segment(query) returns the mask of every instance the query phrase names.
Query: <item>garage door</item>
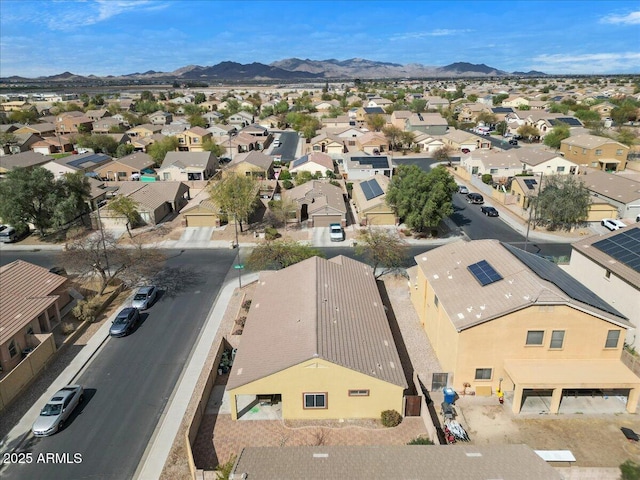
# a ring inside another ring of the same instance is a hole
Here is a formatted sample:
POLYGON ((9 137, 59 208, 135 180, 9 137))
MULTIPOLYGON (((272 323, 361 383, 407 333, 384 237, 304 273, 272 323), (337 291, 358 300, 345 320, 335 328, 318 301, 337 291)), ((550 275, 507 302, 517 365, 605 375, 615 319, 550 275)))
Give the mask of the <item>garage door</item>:
POLYGON ((215 227, 216 223, 216 219, 214 215, 185 215, 186 226, 191 227, 204 227, 211 226, 215 227))
POLYGON ((332 223, 341 223, 341 215, 316 215, 312 217, 314 222, 314 227, 328 227, 332 223))

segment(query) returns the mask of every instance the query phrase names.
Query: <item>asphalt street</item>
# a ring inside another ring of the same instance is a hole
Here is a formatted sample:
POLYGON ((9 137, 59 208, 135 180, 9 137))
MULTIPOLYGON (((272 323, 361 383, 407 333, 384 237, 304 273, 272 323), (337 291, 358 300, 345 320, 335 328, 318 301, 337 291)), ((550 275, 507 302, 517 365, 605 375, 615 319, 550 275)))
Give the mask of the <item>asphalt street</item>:
POLYGON ((272 148, 271 155, 281 155, 281 162, 284 163, 290 162, 296 158, 296 152, 298 144, 299 138, 300 138, 296 132, 282 132, 279 137, 280 143, 281 141, 281 146, 272 148))
MULTIPOLYGON (((236 255, 234 250, 205 250, 171 251, 165 267, 158 280, 163 293, 155 305, 143 313, 140 325, 127 337, 108 339, 96 356, 76 381, 86 387, 85 401, 73 414, 62 431, 52 437, 42 438, 29 437, 20 451, 32 453, 32 463, 9 466, 0 473, 2 479, 47 479, 127 479, 132 478, 209 312, 236 255), (49 457, 45 454, 68 454, 68 456, 49 457)), ((52 252, 10 252, 16 256, 43 266, 51 266, 56 263, 52 252)), ((3 264, 11 260, 9 252, 3 252, 1 260, 3 264)))

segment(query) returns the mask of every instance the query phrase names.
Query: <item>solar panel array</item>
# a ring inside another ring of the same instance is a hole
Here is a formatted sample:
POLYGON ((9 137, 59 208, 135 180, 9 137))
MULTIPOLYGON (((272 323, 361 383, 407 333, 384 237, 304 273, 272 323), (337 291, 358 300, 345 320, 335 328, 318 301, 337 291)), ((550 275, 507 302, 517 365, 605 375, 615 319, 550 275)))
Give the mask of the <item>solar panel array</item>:
POLYGON ((291 168, 294 168, 304 163, 308 160, 308 154, 297 159, 291 164, 291 168))
POLYGON ((528 189, 533 190, 535 189, 535 185, 537 185, 537 180, 535 179, 524 179, 523 181, 528 188, 528 189))
POLYGON ((66 163, 76 168, 81 168, 82 165, 88 163, 98 164, 109 158, 103 154, 91 154, 75 159, 66 163))
POLYGON ((370 180, 361 182, 360 186, 364 194, 367 201, 382 195, 384 194, 383 190, 375 179, 370 180))
POLYGON ((594 307, 624 319, 626 317, 616 310, 597 295, 554 263, 537 255, 530 253, 508 244, 504 243, 501 244, 538 276, 544 280, 551 282, 568 296, 573 299, 584 304, 594 307))
POLYGON ((485 259, 479 262, 468 266, 468 270, 472 273, 478 282, 483 286, 485 286, 495 282, 504 279, 485 259))
POLYGON ((360 165, 366 164, 371 165, 372 168, 390 168, 389 165, 388 158, 385 156, 366 156, 364 157, 351 157, 351 161, 353 161, 362 164, 360 165))
POLYGON ((594 247, 634 270, 640 273, 640 228, 634 227, 593 244, 594 247))
POLYGON ((560 118, 555 119, 551 119, 550 118, 549 123, 554 126, 558 123, 564 123, 570 126, 580 127, 582 124, 577 118, 569 117, 562 117, 560 118))

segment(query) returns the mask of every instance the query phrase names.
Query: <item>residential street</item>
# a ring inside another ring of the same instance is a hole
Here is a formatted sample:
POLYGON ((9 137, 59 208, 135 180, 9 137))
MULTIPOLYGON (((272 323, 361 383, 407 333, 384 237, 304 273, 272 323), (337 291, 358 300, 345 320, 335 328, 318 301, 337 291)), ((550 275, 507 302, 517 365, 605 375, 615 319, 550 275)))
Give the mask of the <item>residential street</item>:
MULTIPOLYGON (((108 339, 89 365, 76 380, 86 388, 85 401, 73 414, 62 432, 47 438, 29 437, 20 450, 33 453, 34 460, 41 453, 68 453, 73 460, 75 454, 81 454, 81 463, 61 463, 54 461, 9 466, 0 473, 3 479, 64 479, 97 478, 126 479, 132 477, 158 422, 205 320, 229 270, 236 252, 229 250, 170 251, 163 279, 159 282, 165 291, 156 304, 142 314, 142 322, 128 337, 108 339)), ((18 257, 44 266, 53 265, 51 255, 16 252, 18 257)), ((2 264, 13 260, 3 253, 2 264)))

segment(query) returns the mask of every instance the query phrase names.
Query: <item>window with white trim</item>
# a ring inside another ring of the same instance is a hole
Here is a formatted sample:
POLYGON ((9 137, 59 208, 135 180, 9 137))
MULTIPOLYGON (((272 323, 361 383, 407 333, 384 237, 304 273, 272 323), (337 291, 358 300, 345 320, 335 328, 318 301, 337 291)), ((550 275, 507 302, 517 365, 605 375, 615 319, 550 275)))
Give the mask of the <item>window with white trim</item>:
POLYGON ((492 368, 477 368, 475 371, 475 380, 491 380, 492 376, 492 368))
POLYGON ((370 392, 368 389, 360 389, 358 390, 349 390, 348 395, 351 396, 369 396, 370 392))
POLYGON ((552 332, 550 346, 551 349, 561 349, 563 346, 565 331, 561 330, 553 330, 552 332))
POLYGON ((544 331, 534 330, 536 331, 527 331, 526 345, 543 345, 544 331))
POLYGON ((605 348, 617 348, 619 340, 620 332, 619 330, 609 330, 607 336, 606 342, 605 344, 605 348))

